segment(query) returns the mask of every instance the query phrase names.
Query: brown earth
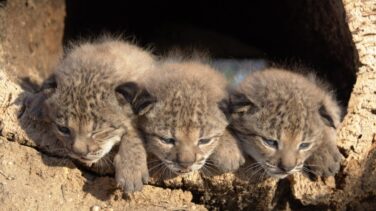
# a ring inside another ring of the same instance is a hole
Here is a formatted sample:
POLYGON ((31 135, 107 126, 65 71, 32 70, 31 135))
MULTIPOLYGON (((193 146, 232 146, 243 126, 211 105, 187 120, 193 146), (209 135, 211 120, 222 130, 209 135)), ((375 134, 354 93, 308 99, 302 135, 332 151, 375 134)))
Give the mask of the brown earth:
POLYGON ((166 189, 150 186, 146 186, 142 192, 134 194, 128 197, 123 196, 120 190, 116 189, 114 178, 105 176, 99 177, 78 170, 70 160, 48 156, 40 153, 36 150, 30 147, 22 146, 15 142, 10 142, 1 137, 0 142, 0 203, 1 210, 89 210, 98 207, 104 210, 206 210, 202 205, 196 205, 191 202, 192 198, 192 194, 186 191, 166 189))
MULTIPOLYGON (((345 46, 355 45, 355 49, 347 47, 337 51, 345 51, 354 50, 354 58, 359 58, 357 69, 357 78, 342 126, 338 131, 338 145, 346 158, 342 165, 340 173, 335 177, 313 182, 300 175, 295 175, 285 180, 277 181, 273 179, 244 181, 232 174, 227 174, 210 178, 194 174, 162 182, 151 182, 142 192, 126 197, 115 186, 114 179, 110 176, 101 176, 79 168, 68 159, 64 158, 50 147, 50 143, 54 141, 42 125, 29 119, 27 113, 22 105, 25 97, 30 96, 34 86, 22 78, 28 78, 32 81, 39 82, 52 70, 62 52, 62 39, 64 23, 64 0, 18 0, 6 1, 2 0, 0 6, 0 81, 0 210, 99 210, 179 210, 230 209, 264 210, 275 209, 287 209, 298 210, 307 209, 372 210, 376 205, 376 51, 376 18, 375 14, 376 8, 374 1, 352 0, 337 1, 329 6, 340 14, 346 10, 346 19, 340 15, 332 22, 328 19, 328 24, 341 22, 334 27, 349 27, 352 41, 345 46)), ((328 45, 332 42, 337 46, 335 39, 330 37, 334 32, 327 31, 328 45)), ((338 60, 348 61, 347 54, 339 52, 338 60)), ((319 5, 307 0, 305 6, 319 7, 319 5)))

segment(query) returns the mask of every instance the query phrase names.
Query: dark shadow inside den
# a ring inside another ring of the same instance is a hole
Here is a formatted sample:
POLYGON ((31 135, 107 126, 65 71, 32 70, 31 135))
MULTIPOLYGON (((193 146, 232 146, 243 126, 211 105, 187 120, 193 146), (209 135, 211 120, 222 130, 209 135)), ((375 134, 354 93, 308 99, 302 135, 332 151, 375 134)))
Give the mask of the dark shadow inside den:
POLYGON ((320 77, 331 83, 342 105, 346 106, 356 77, 357 55, 346 20, 342 1, 284 0, 276 0, 254 1, 250 4, 229 2, 217 3, 213 4, 204 2, 197 3, 191 2, 154 2, 140 1, 132 5, 125 1, 109 1, 105 3, 98 1, 83 1, 67 0, 67 14, 65 22, 64 42, 96 36, 103 33, 122 34, 128 37, 134 37, 141 46, 153 48, 156 54, 162 54, 172 48, 196 48, 208 51, 212 58, 230 58, 234 59, 261 58, 267 59, 278 65, 290 67, 303 66, 315 70, 320 77))

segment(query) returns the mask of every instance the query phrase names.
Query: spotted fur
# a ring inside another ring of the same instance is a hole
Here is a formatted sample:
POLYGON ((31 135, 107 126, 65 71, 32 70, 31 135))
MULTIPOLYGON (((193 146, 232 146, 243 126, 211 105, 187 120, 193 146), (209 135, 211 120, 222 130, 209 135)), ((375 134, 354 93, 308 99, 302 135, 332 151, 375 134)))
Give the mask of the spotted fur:
MULTIPOLYGON (((117 92, 117 88, 120 84, 130 81, 139 81, 154 68, 154 58, 147 52, 129 43, 112 39, 103 39, 98 41, 81 43, 72 47, 56 69, 54 73, 44 84, 41 91, 36 96, 31 110, 36 118, 43 119, 50 124, 51 129, 59 140, 63 143, 72 158, 76 159, 89 166, 100 163, 115 145, 120 145, 120 151, 124 151, 130 142, 141 142, 132 125, 134 114, 128 102, 121 93, 117 92)), ((142 169, 137 163, 143 161, 129 161, 124 159, 119 152, 115 157, 116 179, 121 186, 125 186, 124 177, 132 179, 131 184, 147 181, 147 168, 142 169), (144 173, 136 177, 127 175, 135 169, 144 173)), ((105 160, 105 164, 112 165, 112 161, 105 160)))
POLYGON ((279 69, 270 69, 262 71, 253 72, 242 82, 232 94, 230 98, 231 127, 238 138, 244 152, 254 158, 263 169, 271 176, 282 178, 295 172, 301 171, 319 176, 329 176, 335 174, 339 169, 339 164, 342 157, 336 145, 336 129, 340 123, 340 108, 329 90, 311 75, 307 76, 279 69), (324 163, 319 157, 330 157, 324 163))
POLYGON ((226 81, 222 75, 207 65, 194 61, 178 61, 169 59, 162 61, 157 70, 158 74, 153 75, 147 79, 143 87, 144 91, 136 91, 133 107, 140 112, 137 120, 137 124, 145 139, 146 150, 156 159, 150 161, 149 166, 151 171, 157 173, 162 179, 202 169, 210 170, 213 166, 224 171, 231 171, 237 169, 244 161, 234 139, 230 136, 222 140, 226 132, 227 120, 221 108, 221 101, 227 97, 226 81), (230 151, 238 154, 232 155, 224 154, 230 151), (220 150, 221 147, 231 147, 227 150, 220 150), (142 104, 142 109, 137 108, 142 104), (210 157, 213 158, 209 164, 210 157))

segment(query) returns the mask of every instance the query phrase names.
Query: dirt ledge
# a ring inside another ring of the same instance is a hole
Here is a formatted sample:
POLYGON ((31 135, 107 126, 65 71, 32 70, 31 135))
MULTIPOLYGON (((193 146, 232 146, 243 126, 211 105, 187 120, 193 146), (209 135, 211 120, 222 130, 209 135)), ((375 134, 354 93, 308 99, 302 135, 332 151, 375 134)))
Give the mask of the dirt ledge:
POLYGON ((192 198, 192 194, 186 191, 166 189, 150 186, 145 186, 143 192, 134 194, 128 198, 124 198, 120 190, 116 189, 115 182, 112 177, 99 177, 80 171, 70 160, 51 157, 40 153, 32 148, 20 145, 15 142, 10 142, 0 137, 0 201, 2 210, 49 210, 53 209, 64 210, 88 210, 94 206, 98 206, 104 210, 207 210, 201 205, 196 205, 191 202, 192 198))

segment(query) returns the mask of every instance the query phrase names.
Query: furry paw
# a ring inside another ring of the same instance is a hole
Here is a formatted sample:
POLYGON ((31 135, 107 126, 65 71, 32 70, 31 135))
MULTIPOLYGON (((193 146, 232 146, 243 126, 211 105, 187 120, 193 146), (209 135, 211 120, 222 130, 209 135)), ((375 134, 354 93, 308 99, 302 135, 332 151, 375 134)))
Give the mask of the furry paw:
POLYGON ((130 163, 123 162, 120 155, 116 155, 114 160, 115 168, 115 176, 117 184, 122 188, 125 193, 131 193, 139 191, 141 191, 143 187, 143 185, 148 183, 149 175, 146 163, 144 164, 146 165, 133 165, 130 163))
POLYGON ((226 131, 222 137, 221 138, 220 143, 216 148, 213 153, 209 158, 208 164, 209 163, 216 169, 221 173, 232 172, 233 172, 239 169, 239 167, 245 163, 245 159, 242 152, 239 147, 236 140, 229 131, 226 131))
POLYGON ((245 163, 245 159, 241 153, 231 153, 233 154, 222 155, 218 155, 212 154, 214 155, 209 158, 209 162, 213 164, 219 171, 224 173, 229 172, 233 172, 239 169, 239 167, 245 163))
POLYGON ((328 177, 333 176, 340 171, 340 164, 343 159, 343 157, 336 146, 326 145, 321 148, 315 152, 314 153, 311 157, 306 160, 305 164, 305 168, 308 168, 305 172, 310 178, 323 177, 328 177))

